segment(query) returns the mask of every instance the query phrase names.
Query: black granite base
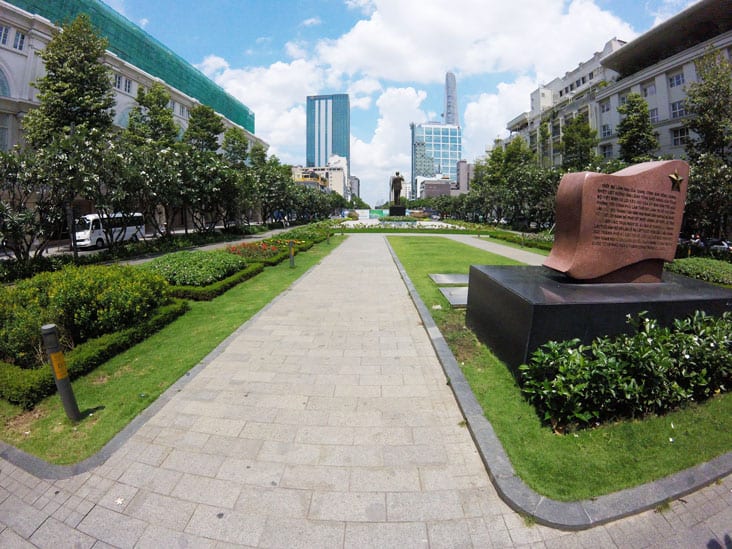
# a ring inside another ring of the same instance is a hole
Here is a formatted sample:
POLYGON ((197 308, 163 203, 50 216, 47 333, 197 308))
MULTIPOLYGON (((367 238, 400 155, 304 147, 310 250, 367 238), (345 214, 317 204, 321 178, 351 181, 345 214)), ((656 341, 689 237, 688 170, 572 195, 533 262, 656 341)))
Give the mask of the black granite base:
POLYGON ((390 206, 389 209, 389 216, 394 217, 404 217, 406 214, 406 206, 390 206))
POLYGON ((533 351, 550 340, 559 341, 578 338, 584 343, 589 343, 598 336, 615 335, 628 332, 631 328, 626 321, 626 315, 646 311, 663 325, 671 325, 674 319, 685 317, 700 309, 711 315, 720 315, 726 311, 732 311, 732 291, 672 273, 664 273, 662 283, 604 284, 583 284, 543 267, 525 266, 474 266, 470 268, 467 313, 467 323, 481 339, 487 343, 498 357, 514 370, 528 359, 533 351))

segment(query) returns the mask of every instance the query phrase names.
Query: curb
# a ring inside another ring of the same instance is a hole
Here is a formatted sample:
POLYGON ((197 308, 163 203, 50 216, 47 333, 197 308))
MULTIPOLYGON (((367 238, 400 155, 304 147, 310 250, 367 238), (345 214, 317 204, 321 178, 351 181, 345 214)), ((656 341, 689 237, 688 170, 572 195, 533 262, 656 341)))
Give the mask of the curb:
POLYGON ((433 319, 387 239, 384 237, 394 262, 416 307, 470 431, 493 485, 504 502, 517 512, 534 518, 537 523, 554 528, 573 531, 590 528, 643 512, 696 491, 732 473, 732 451, 712 460, 652 482, 595 498, 573 502, 560 502, 539 494, 526 485, 516 473, 501 443, 466 380, 455 358, 433 319))

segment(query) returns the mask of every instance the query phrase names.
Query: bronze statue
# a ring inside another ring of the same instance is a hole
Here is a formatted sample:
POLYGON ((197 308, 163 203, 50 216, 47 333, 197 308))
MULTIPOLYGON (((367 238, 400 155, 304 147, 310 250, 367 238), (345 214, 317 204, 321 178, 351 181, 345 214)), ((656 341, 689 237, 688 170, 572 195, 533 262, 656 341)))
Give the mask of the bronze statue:
POLYGON ((393 199, 394 205, 400 205, 400 196, 404 179, 397 170, 394 176, 391 177, 390 183, 390 187, 393 199))

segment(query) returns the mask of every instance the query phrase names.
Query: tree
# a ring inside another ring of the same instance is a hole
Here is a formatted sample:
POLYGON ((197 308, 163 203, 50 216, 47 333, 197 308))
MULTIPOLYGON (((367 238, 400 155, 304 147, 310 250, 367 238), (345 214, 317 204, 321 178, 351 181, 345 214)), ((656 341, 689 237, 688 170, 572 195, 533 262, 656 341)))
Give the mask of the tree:
POLYGON ((686 90, 687 96, 684 107, 688 116, 684 125, 691 132, 685 149, 692 161, 702 154, 710 154, 729 161, 732 155, 732 64, 721 52, 711 49, 695 63, 698 80, 689 84, 686 90))
POLYGON ((687 87, 686 111, 688 115, 685 125, 690 131, 686 149, 690 159, 691 169, 687 198, 685 221, 686 229, 718 237, 729 236, 732 213, 732 64, 719 52, 711 49, 695 63, 698 79, 687 87))
POLYGON ((60 135, 67 135, 74 131, 87 131, 89 135, 94 130, 104 135, 112 126, 114 99, 109 69, 102 63, 108 41, 96 34, 87 15, 82 14, 53 37, 40 55, 45 65, 45 75, 33 84, 38 90, 39 106, 29 111, 23 122, 26 141, 36 149, 48 144, 60 135))
POLYGON ((138 91, 137 104, 131 111, 128 126, 123 133, 125 144, 124 155, 130 168, 128 172, 129 179, 127 184, 130 190, 135 193, 138 209, 145 215, 146 223, 151 224, 155 233, 168 234, 170 229, 168 221, 172 219, 176 209, 182 205, 182 195, 180 187, 179 150, 175 145, 180 130, 174 120, 173 113, 169 107, 170 95, 166 88, 155 82, 147 92, 141 86, 138 91))
POLYGON ((588 168, 595 156, 594 150, 599 141, 596 130, 591 128, 585 116, 575 116, 565 125, 561 143, 562 157, 562 166, 565 170, 572 171, 581 171, 588 168))
POLYGON ((189 124, 183 136, 183 141, 198 150, 215 152, 219 149, 218 137, 224 130, 224 126, 222 120, 211 107, 204 105, 199 105, 190 110, 189 117, 189 124))
POLYGON ((654 131, 651 123, 647 103, 639 93, 628 93, 625 104, 619 106, 617 110, 623 117, 617 128, 618 141, 620 146, 620 158, 626 162, 635 163, 649 160, 652 154, 659 146, 657 135, 654 131))
POLYGON ((149 141, 161 148, 170 146, 178 140, 179 128, 175 122, 172 111, 169 106, 170 94, 162 84, 155 82, 147 92, 141 85, 138 90, 137 104, 130 113, 128 126, 125 132, 128 138, 138 145, 144 144, 149 141))

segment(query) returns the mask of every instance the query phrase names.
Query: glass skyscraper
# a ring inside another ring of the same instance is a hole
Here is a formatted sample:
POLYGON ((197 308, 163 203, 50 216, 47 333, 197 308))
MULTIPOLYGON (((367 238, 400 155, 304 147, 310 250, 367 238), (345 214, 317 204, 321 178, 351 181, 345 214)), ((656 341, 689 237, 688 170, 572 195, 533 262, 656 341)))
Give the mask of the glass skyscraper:
POLYGON ((454 73, 447 72, 445 82, 445 108, 444 117, 445 123, 433 122, 419 124, 411 123, 411 198, 416 199, 418 191, 416 177, 432 177, 438 174, 447 176, 453 183, 457 183, 457 164, 462 158, 462 134, 459 122, 456 83, 454 73))
POLYGON ((335 94, 331 95, 308 96, 306 108, 306 163, 307 167, 326 166, 332 154, 347 158, 349 176, 350 172, 350 103, 348 94, 335 94))

